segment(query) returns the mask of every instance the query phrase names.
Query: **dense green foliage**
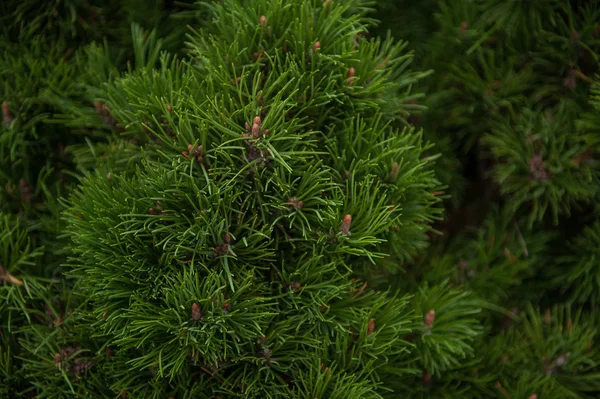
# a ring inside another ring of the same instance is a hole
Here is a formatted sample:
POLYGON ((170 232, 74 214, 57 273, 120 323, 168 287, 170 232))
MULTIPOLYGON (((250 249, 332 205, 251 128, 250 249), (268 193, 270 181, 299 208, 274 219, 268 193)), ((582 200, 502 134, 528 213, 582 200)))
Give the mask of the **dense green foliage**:
POLYGON ((128 1, 8 1, 0 4, 0 103, 0 398, 519 398, 594 398, 600 394, 599 318, 600 280, 600 1, 429 0, 423 1, 314 0, 128 1))

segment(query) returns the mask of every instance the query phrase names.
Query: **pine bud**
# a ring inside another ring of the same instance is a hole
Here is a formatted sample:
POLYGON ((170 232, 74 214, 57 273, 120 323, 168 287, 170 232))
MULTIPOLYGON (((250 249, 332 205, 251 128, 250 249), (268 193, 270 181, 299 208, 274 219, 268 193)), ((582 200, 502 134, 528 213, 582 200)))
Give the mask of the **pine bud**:
POLYGON ((319 50, 321 46, 319 41, 318 41, 314 43, 313 47, 313 51, 315 52, 319 50))
POLYGON ((199 321, 201 318, 201 312, 198 304, 197 303, 193 303, 192 308, 191 316, 194 321, 199 321))
POLYGON ((468 28, 468 23, 466 21, 462 21, 460 25, 460 35, 461 37, 464 36, 468 28))
POLYGON ((528 399, 536 399, 538 398, 537 394, 534 394, 530 395, 528 399))
POLYGON ((546 325, 550 325, 551 323, 551 313, 549 308, 546 308, 544 315, 544 322, 546 325))
POLYGON ((266 27, 267 21, 267 20, 266 16, 262 15, 259 20, 259 22, 261 26, 266 27))
POLYGON ((107 180, 109 180, 109 182, 112 178, 112 174, 109 172, 107 175, 107 180))
POLYGON ((296 197, 292 197, 287 201, 289 202, 291 207, 298 210, 299 209, 301 209, 303 205, 303 201, 298 201, 296 197))
POLYGON ((425 373, 423 375, 423 383, 427 385, 431 383, 432 376, 430 372, 429 371, 425 371, 425 373))
POLYGON ((57 352, 54 356, 54 362, 55 366, 57 369, 61 369, 62 362, 61 355, 58 353, 57 352))
POLYGON ((11 112, 7 101, 5 99, 2 104, 2 112, 5 125, 8 128, 11 124, 13 120, 13 116, 11 112))
POLYGON ((399 164, 396 162, 395 161, 392 165, 392 179, 394 182, 397 178, 399 170, 399 164))
POLYGON ((300 291, 302 287, 301 283, 293 281, 290 282, 290 287, 292 291, 297 292, 299 292, 300 291))
POLYGON ((573 45, 575 45, 579 42, 579 38, 580 38, 579 34, 576 30, 572 30, 570 40, 573 45))
POLYGON ((342 234, 346 236, 350 236, 351 235, 350 230, 352 218, 353 217, 349 214, 345 215, 345 216, 339 229, 342 234))
POLYGON ((436 310, 432 309, 428 311, 424 318, 424 322, 425 324, 428 328, 429 329, 433 326, 435 319, 435 311, 436 310))
POLYGON ((537 180, 545 181, 549 180, 550 176, 547 170, 544 162, 541 156, 536 153, 529 162, 529 169, 532 177, 537 180))
POLYGON ((166 107, 169 113, 172 114, 173 114, 174 111, 173 110, 172 106, 168 104, 166 104, 166 107))
POLYGON ((375 323, 373 319, 372 318, 369 322, 367 332, 367 336, 371 335, 373 332, 375 328, 375 323))
POLYGON ((255 123, 254 123, 252 127, 252 136, 256 138, 260 135, 260 125, 255 123))
POLYGON ((350 67, 348 71, 346 76, 348 85, 352 85, 354 83, 355 69, 354 67, 350 67))

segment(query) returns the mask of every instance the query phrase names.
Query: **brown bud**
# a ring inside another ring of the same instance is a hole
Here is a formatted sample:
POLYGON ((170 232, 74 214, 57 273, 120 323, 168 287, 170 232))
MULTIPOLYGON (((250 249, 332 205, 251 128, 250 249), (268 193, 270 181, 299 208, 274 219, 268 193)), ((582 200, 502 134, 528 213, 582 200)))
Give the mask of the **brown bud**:
POLYGON ((533 178, 537 180, 546 181, 550 179, 550 176, 547 170, 544 162, 541 156, 536 154, 529 160, 529 167, 530 173, 533 178))
POLYGON ((259 20, 259 22, 261 26, 266 27, 267 21, 267 20, 266 16, 262 15, 259 20))
POLYGON ((351 225, 352 217, 350 214, 346 214, 348 215, 345 215, 339 230, 344 235, 349 236, 351 235, 350 230, 351 225))
POLYGON ((13 120, 13 116, 11 112, 7 101, 5 99, 2 104, 2 112, 5 125, 8 128, 11 124, 13 120))
POLYGON ((56 368, 60 369, 61 367, 61 360, 62 362, 61 355, 58 353, 57 352, 54 356, 54 363, 56 368))
POLYGON ((112 178, 112 174, 109 172, 107 175, 107 180, 109 180, 109 182, 112 178))
POLYGON ((551 323, 551 313, 549 308, 546 308, 544 315, 544 322, 546 325, 550 325, 551 323))
POLYGON ((296 197, 292 197, 287 201, 289 202, 291 207, 297 209, 298 209, 302 208, 303 204, 303 201, 298 201, 296 197))
POLYGON ((367 336, 371 335, 373 332, 375 328, 375 323, 373 319, 372 318, 369 322, 367 330, 367 336))
POLYGON ((399 164, 396 162, 395 161, 392 165, 392 180, 394 180, 395 181, 398 175, 399 169, 399 164))
POLYGON ((572 30, 571 33, 571 43, 575 45, 576 44, 579 42, 579 34, 576 30, 572 30))
POLYGON ((291 282, 290 283, 290 287, 294 292, 298 292, 300 291, 302 287, 301 283, 293 281, 291 282))
POLYGON ((228 233, 227 232, 224 236, 224 240, 223 240, 225 244, 230 244, 231 238, 230 234, 228 233))
POLYGON ((172 106, 168 104, 166 104, 166 107, 169 113, 172 114, 173 114, 174 111, 173 110, 172 106))
POLYGON ((430 372, 429 371, 425 371, 422 378, 423 378, 423 383, 427 385, 431 383, 432 376, 430 372))
POLYGON ((537 394, 534 394, 530 395, 528 399, 536 399, 538 398, 537 394))
POLYGON ((260 125, 255 123, 252 127, 252 136, 256 138, 260 135, 260 125))
POLYGON ((424 322, 427 327, 430 328, 433 326, 435 319, 435 311, 436 310, 432 309, 428 311, 424 318, 424 322))
POLYGON ((321 46, 319 41, 318 41, 314 43, 313 47, 313 51, 315 51, 315 52, 319 50, 320 50, 321 46))
POLYGON ((192 307, 192 311, 191 316, 194 321, 199 321, 201 318, 201 312, 198 304, 197 303, 193 303, 192 307))
POLYGON ((468 28, 468 23, 466 21, 462 21, 460 25, 460 35, 463 36, 466 32, 468 28))

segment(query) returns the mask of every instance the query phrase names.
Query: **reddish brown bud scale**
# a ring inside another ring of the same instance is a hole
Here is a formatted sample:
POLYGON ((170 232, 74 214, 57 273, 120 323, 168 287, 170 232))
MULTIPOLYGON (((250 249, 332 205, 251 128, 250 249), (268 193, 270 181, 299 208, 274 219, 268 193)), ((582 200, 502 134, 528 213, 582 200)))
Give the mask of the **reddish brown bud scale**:
POLYGON ((230 244, 231 238, 230 234, 228 233, 227 232, 224 236, 224 240, 223 240, 225 244, 230 244))
POLYGON ((350 67, 350 68, 348 71, 346 76, 347 80, 347 84, 350 85, 354 84, 355 78, 354 80, 355 73, 355 69, 354 67, 350 67))
POLYGON ((266 16, 262 15, 259 20, 259 24, 264 27, 266 27, 267 21, 267 20, 266 16))
POLYGON ((352 217, 350 214, 346 214, 344 218, 340 227, 340 231, 343 235, 350 236, 350 229, 351 225, 352 217))
POLYGON ((510 399, 510 397, 508 393, 505 388, 504 388, 500 382, 501 381, 496 381, 495 385, 497 389, 501 392, 506 399, 510 399))
POLYGON ((529 167, 530 173, 533 178, 537 180, 546 181, 550 179, 550 175, 546 168, 545 164, 541 156, 536 154, 529 160, 529 167))
POLYGON ((423 375, 423 383, 428 385, 429 384, 431 383, 432 376, 430 372, 429 371, 425 371, 425 373, 423 375))
POLYGON ((462 21, 460 25, 460 35, 463 36, 464 36, 468 28, 468 23, 466 21, 462 21))
POLYGON ((259 136, 260 132, 260 125, 255 123, 252 127, 252 136, 256 138, 257 137, 259 136))
POLYGON ((2 104, 2 111, 4 122, 6 127, 10 126, 13 120, 13 116, 11 112, 7 101, 5 99, 2 104))
POLYGON ((61 355, 58 353, 57 352, 54 356, 54 363, 56 368, 60 369, 61 367, 61 360, 62 362, 61 355))
POLYGON ((192 309, 191 316, 194 321, 199 321, 201 318, 201 313, 199 305, 197 303, 193 303, 192 305, 192 309))
POLYGON ((538 398, 537 394, 534 394, 530 395, 528 399, 536 399, 538 398))
POLYGON ((372 318, 369 322, 367 330, 367 336, 371 335, 373 332, 375 328, 375 323, 373 319, 372 318))
POLYGON ((433 326, 435 319, 435 311, 436 310, 432 309, 428 311, 424 318, 424 322, 427 327, 430 328, 433 326))
POLYGON ((392 180, 396 180, 399 172, 399 164, 396 162, 395 161, 392 165, 392 180))
POLYGON ((319 50, 320 50, 321 46, 319 41, 318 41, 313 44, 313 51, 315 52, 319 50))
POLYGON ((293 281, 291 282, 290 283, 290 287, 294 292, 298 292, 300 291, 302 287, 301 283, 293 281))
POLYGON ((172 114, 173 114, 174 111, 171 105, 167 104, 166 103, 166 107, 169 113, 172 114))

